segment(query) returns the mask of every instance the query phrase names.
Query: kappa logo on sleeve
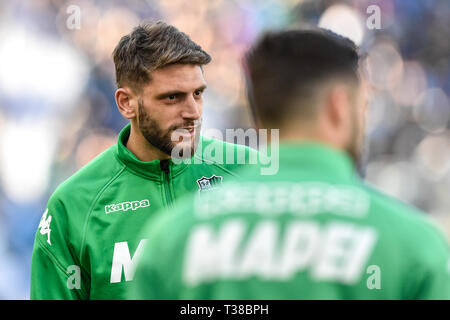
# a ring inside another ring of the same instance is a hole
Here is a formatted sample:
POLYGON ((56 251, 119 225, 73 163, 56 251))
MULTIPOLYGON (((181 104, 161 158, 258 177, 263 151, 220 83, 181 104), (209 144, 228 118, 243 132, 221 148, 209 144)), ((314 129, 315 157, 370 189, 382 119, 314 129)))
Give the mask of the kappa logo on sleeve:
POLYGON ((38 228, 40 232, 41 235, 47 235, 47 241, 51 246, 50 235, 51 231, 50 227, 51 219, 52 221, 52 216, 48 215, 48 208, 47 208, 42 217, 39 224, 38 228))
POLYGON ((220 186, 222 183, 223 177, 221 176, 212 175, 211 177, 207 178, 203 176, 202 178, 196 181, 199 187, 199 191, 200 193, 206 191, 213 190, 220 186))
POLYGON ((145 207, 149 207, 150 203, 148 199, 143 199, 145 200, 137 201, 132 201, 115 204, 106 205, 105 208, 105 213, 107 214, 115 212, 124 211, 124 212, 130 210, 130 209, 134 211, 138 209, 139 208, 145 207))

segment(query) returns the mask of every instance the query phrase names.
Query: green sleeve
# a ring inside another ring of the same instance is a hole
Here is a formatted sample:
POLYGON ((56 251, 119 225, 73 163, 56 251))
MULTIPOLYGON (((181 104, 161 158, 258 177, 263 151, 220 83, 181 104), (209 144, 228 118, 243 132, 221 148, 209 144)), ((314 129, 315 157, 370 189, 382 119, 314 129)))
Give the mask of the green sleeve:
MULTIPOLYGON (((422 274, 416 286, 417 290, 414 299, 427 300, 450 300, 450 253, 448 244, 442 233, 433 226, 429 225, 431 232, 428 233, 428 239, 422 239, 427 244, 420 248, 422 252, 421 266, 418 271, 422 274)), ((414 270, 409 271, 413 272, 414 270)))
POLYGON ((30 299, 35 300, 72 299, 86 299, 89 297, 87 287, 87 278, 76 259, 73 248, 69 244, 67 222, 67 214, 64 205, 56 197, 52 197, 49 202, 48 207, 41 219, 35 238, 31 267, 31 272, 30 299))
POLYGON ((419 291, 418 294, 417 299, 424 300, 450 300, 450 275, 447 269, 447 263, 442 263, 435 266, 435 268, 430 270, 425 276, 419 291))

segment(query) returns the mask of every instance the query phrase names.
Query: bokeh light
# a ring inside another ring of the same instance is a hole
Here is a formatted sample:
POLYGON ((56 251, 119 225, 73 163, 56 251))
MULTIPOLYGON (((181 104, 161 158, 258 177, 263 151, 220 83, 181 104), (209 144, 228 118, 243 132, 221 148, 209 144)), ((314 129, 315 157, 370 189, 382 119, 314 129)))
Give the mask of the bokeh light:
POLYGON ((323 14, 320 18, 318 25, 319 27, 331 30, 332 31, 343 36, 347 37, 355 42, 355 44, 360 45, 364 37, 364 27, 363 20, 360 13, 356 10, 346 5, 341 4, 337 4, 328 8, 323 14))

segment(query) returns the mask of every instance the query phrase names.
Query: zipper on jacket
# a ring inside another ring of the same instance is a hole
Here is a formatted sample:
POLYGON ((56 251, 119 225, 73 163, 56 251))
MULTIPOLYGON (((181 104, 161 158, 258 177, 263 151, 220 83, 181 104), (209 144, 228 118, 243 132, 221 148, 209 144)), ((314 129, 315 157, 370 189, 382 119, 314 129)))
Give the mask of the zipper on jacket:
POLYGON ((163 173, 163 181, 165 193, 168 204, 169 205, 173 204, 172 203, 172 197, 170 191, 170 175, 169 160, 167 159, 165 160, 161 160, 160 162, 160 166, 161 170, 163 173))

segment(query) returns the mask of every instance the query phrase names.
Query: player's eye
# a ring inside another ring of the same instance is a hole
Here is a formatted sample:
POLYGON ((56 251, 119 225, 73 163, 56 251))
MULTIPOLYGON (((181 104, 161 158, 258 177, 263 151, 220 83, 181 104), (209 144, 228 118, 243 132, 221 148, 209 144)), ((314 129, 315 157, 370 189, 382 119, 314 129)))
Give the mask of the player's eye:
POLYGON ((168 103, 176 103, 179 98, 179 95, 177 94, 172 94, 170 95, 169 95, 165 97, 165 101, 168 103))
POLYGON ((201 97, 203 92, 202 90, 196 90, 194 93, 195 96, 197 97, 201 97))

